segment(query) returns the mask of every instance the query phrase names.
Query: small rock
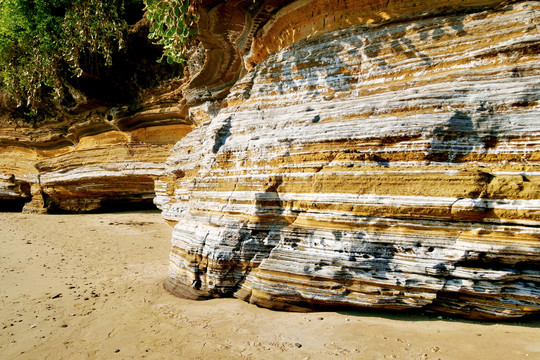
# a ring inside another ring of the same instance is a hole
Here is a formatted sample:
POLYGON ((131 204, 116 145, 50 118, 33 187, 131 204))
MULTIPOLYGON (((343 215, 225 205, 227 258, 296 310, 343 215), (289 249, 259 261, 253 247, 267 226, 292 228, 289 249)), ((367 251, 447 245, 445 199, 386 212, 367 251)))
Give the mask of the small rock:
POLYGON ((302 346, 302 344, 298 343, 293 344, 298 348, 301 348, 302 346))
POLYGON ((69 326, 66 324, 61 325, 62 328, 66 328, 69 326))
POLYGON ((32 324, 30 327, 30 329, 32 329, 36 327, 38 325, 36 324, 32 324))
POLYGON ((324 320, 324 318, 323 317, 319 317, 316 319, 320 320, 324 320))
POLYGON ((62 294, 60 293, 57 294, 51 297, 51 299, 56 299, 62 297, 62 294))
POLYGON ((120 349, 116 349, 115 352, 116 353, 120 352, 120 349))

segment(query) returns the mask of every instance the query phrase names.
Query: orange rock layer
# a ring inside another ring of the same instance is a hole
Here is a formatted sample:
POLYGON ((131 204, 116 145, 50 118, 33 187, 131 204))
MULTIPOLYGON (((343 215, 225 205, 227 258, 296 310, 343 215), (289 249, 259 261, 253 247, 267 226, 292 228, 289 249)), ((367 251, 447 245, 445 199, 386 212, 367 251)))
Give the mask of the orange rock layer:
POLYGON ((164 163, 173 144, 187 134, 193 126, 177 102, 164 101, 164 96, 150 99, 136 110, 99 108, 80 114, 76 118, 34 128, 4 127, 0 130, 0 210, 21 209, 24 203, 24 211, 41 213, 55 211, 83 212, 122 206, 131 208, 145 204, 151 206, 154 195, 154 181, 164 170, 164 163))

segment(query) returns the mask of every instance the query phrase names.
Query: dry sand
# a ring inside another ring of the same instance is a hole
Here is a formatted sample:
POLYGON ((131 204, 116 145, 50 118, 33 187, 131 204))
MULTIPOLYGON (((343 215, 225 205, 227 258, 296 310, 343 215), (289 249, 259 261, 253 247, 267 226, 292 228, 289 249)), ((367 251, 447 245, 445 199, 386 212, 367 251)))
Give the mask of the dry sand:
POLYGON ((163 222, 158 213, 139 213, 76 215, 31 215, 0 213, 0 328, 0 359, 7 359, 342 359, 540 359, 540 321, 521 323, 483 323, 421 315, 355 312, 289 313, 262 309, 235 299, 222 299, 197 302, 174 297, 163 289, 162 283, 166 276, 171 228, 163 222))

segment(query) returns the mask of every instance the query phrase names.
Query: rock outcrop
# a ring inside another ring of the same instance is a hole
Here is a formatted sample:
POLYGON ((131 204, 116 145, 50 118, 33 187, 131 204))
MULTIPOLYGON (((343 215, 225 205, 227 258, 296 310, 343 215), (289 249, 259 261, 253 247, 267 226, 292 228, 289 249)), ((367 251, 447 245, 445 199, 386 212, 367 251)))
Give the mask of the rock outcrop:
POLYGON ((126 46, 122 53, 115 55, 112 67, 100 66, 99 62, 93 63, 79 79, 66 76, 66 95, 60 103, 47 103, 47 99, 42 100, 40 117, 24 118, 22 110, 17 110, 7 97, 0 96, 0 211, 13 210, 29 212, 45 213, 59 211, 82 212, 98 210, 131 209, 153 206, 154 181, 165 169, 165 162, 173 145, 193 128, 182 92, 187 84, 187 79, 179 79, 182 67, 156 63, 163 51, 148 40, 149 20, 143 19, 132 25, 126 36, 126 46))
POLYGON ((142 9, 131 8, 128 20, 133 22, 125 35, 125 45, 121 51, 114 53, 112 66, 106 66, 97 60, 81 61, 82 76, 75 78, 70 74, 64 76, 60 99, 55 101, 43 96, 38 106, 38 116, 30 117, 0 92, 0 211, 13 210, 29 212, 45 213, 58 211, 81 212, 100 210, 154 208, 154 181, 165 169, 165 162, 173 145, 194 127, 182 92, 188 83, 188 78, 180 78, 183 68, 179 65, 158 64, 156 60, 162 56, 162 50, 148 39, 150 23, 145 17, 137 22, 137 17, 143 17, 142 9))
MULTIPOLYGON (((174 225, 167 288, 177 295, 198 298, 233 296, 264 307, 300 310, 331 306, 394 309, 426 309, 478 318, 514 318, 540 311, 540 55, 540 4, 532 1, 507 2, 483 0, 449 1, 378 1, 270 0, 266 1, 208 1, 200 22, 203 30, 196 53, 201 66, 192 72, 193 84, 185 91, 192 122, 199 125, 175 145, 164 175, 156 183, 156 204, 162 209, 164 218, 174 225)), ((58 182, 67 177, 52 166, 44 182, 58 182)))
POLYGON ((24 211, 42 213, 53 211, 83 212, 125 206, 132 208, 146 204, 151 207, 154 196, 154 181, 165 169, 164 162, 174 144, 193 128, 187 113, 179 102, 180 94, 177 84, 150 92, 136 107, 127 106, 115 108, 93 105, 91 109, 81 111, 72 117, 35 127, 27 125, 4 126, 0 130, 0 207, 4 210, 11 208, 20 210, 24 203, 24 211))

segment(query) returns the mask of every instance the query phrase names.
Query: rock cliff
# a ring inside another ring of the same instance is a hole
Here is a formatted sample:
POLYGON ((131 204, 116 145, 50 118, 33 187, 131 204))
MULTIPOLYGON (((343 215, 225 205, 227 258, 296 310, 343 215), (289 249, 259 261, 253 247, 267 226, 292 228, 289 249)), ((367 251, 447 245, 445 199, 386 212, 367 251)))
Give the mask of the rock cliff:
MULTIPOLYGON (((192 123, 199 125, 175 145, 163 175, 156 182, 156 204, 162 209, 164 218, 174 226, 167 288, 176 294, 193 298, 232 296, 269 308, 300 310, 331 306, 400 309, 420 308, 477 318, 514 318, 540 311, 540 55, 540 4, 532 1, 507 2, 484 0, 447 1, 309 0, 230 1, 203 1, 200 43, 192 55, 191 84, 184 93, 192 123)), ((71 175, 45 161, 40 167, 50 169, 41 181, 56 185, 71 175)), ((66 162, 76 154, 64 154, 66 162)))
MULTIPOLYGON (((173 145, 193 128, 182 94, 187 81, 178 79, 179 67, 156 64, 162 52, 147 39, 149 21, 142 20, 132 26, 127 37, 127 53, 116 56, 113 67, 93 69, 94 73, 86 73, 69 85, 71 103, 48 110, 42 119, 31 121, 23 118, 21 114, 8 106, 5 98, 0 103, 0 211, 11 210, 30 212, 41 213, 59 211, 83 212, 101 209, 131 209, 142 206, 153 207, 154 181, 165 169, 165 161, 173 145)), ((43 109, 49 104, 42 104, 43 109)))
POLYGON ((136 107, 113 108, 102 106, 82 112, 71 118, 36 127, 26 125, 0 128, 0 206, 6 208, 12 207, 20 210, 24 202, 24 212, 70 211, 75 212, 112 208, 124 205, 133 207, 146 203, 151 205, 154 194, 154 181, 165 169, 164 163, 173 144, 190 131, 193 126, 178 104, 177 95, 171 97, 170 91, 163 94, 154 94, 136 107))

